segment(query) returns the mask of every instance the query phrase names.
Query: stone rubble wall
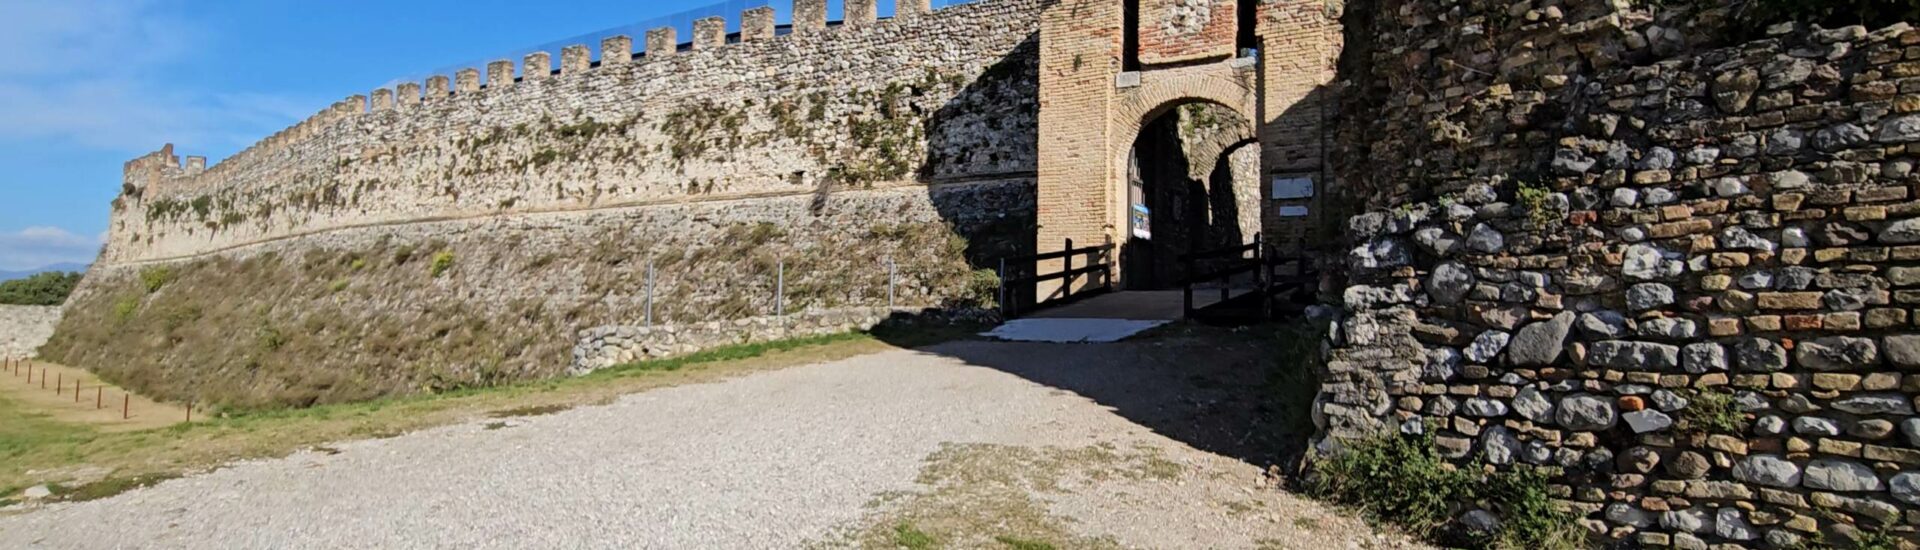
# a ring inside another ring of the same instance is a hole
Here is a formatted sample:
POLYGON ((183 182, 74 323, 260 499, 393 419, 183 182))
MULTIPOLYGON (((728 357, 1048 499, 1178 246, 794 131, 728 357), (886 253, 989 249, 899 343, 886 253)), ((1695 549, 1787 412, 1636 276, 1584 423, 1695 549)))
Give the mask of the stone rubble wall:
POLYGON ((1775 27, 1762 39, 1716 47, 1718 10, 1662 12, 1623 3, 1580 5, 1390 1, 1367 5, 1375 29, 1346 61, 1346 111, 1370 113, 1342 125, 1340 191, 1360 209, 1349 221, 1342 288, 1315 416, 1328 444, 1387 431, 1432 431, 1443 455, 1507 470, 1529 464, 1550 469, 1554 491, 1601 540, 1624 547, 1785 548, 1818 538, 1835 544, 1885 529, 1912 541, 1920 516, 1920 209, 1920 176, 1920 31, 1901 25, 1878 30, 1775 27))
POLYGON ((581 331, 579 340, 573 349, 573 362, 567 373, 579 375, 618 365, 685 355, 718 347, 870 330, 892 319, 922 315, 929 312, 916 308, 853 307, 805 311, 783 316, 762 316, 730 320, 653 326, 615 325, 596 327, 581 331))
POLYGON ((0 305, 0 358, 20 359, 36 357, 38 348, 47 341, 52 334, 61 316, 61 306, 34 306, 0 305))
POLYGON ((568 48, 558 71, 542 56, 490 65, 484 83, 470 71, 348 99, 211 167, 195 156, 182 161, 169 146, 128 163, 103 253, 47 347, 49 355, 150 395, 252 406, 298 406, 560 375, 580 329, 637 321, 651 285, 663 323, 731 322, 768 313, 778 266, 785 264, 793 311, 884 305, 885 261, 893 259, 899 271, 898 304, 917 307, 968 307, 983 296, 980 270, 995 259, 1034 251, 1039 13, 1048 0, 987 0, 884 20, 813 25, 779 37, 768 31, 732 44, 709 37, 682 51, 671 40, 643 56, 604 54, 592 64, 581 48, 568 48))
POLYGON ((212 167, 192 156, 184 166, 170 146, 128 163, 124 193, 116 201, 102 262, 110 264, 161 261, 346 228, 494 215, 751 198, 913 183, 963 182, 1035 173, 1037 18, 1043 0, 992 0, 944 8, 931 13, 619 61, 617 53, 588 68, 552 74, 535 59, 515 77, 511 63, 481 86, 444 88, 408 86, 397 101, 391 88, 353 97, 212 167))

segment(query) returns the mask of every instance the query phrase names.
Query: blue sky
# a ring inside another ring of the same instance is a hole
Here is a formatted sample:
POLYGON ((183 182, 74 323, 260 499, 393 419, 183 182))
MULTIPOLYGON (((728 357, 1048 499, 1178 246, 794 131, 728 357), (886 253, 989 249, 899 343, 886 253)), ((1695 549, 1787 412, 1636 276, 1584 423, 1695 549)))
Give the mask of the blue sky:
POLYGON ((0 270, 20 270, 58 262, 89 262, 97 252, 124 161, 174 142, 177 154, 222 158, 340 99, 441 68, 507 54, 573 36, 654 19, 715 2, 711 0, 561 0, 557 1, 447 0, 0 0, 0 77, 0 181, 0 270))

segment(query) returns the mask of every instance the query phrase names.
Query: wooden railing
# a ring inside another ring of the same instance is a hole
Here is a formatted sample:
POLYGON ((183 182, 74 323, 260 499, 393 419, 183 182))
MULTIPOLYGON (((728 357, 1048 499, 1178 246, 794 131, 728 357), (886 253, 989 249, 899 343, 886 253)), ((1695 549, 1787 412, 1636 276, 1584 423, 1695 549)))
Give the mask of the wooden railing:
POLYGON ((1066 239, 1062 251, 1012 257, 1002 259, 999 267, 1000 283, 999 298, 1003 314, 1007 318, 1017 317, 1024 298, 1031 295, 1034 303, 1039 303, 1038 286, 1041 282, 1061 280, 1060 294, 1047 301, 1061 301, 1075 299, 1094 293, 1109 291, 1113 286, 1113 244, 1107 244, 1076 248, 1072 239, 1066 239), (1039 263, 1050 260, 1062 260, 1061 270, 1049 273, 1039 273, 1039 263), (1098 276, 1098 284, 1076 289, 1077 283, 1081 276, 1098 276), (1080 267, 1075 267, 1075 258, 1089 256, 1080 267), (1024 271, 1032 275, 1018 275, 1024 271))
MULTIPOLYGON (((1227 302, 1231 297, 1231 279, 1235 276, 1247 273, 1254 273, 1254 291, 1266 297, 1265 256, 1265 249, 1261 235, 1256 235, 1252 243, 1196 252, 1181 255, 1177 258, 1183 266, 1186 276, 1183 282, 1183 317, 1192 319, 1197 310, 1194 305, 1194 294, 1197 286, 1219 280, 1220 303, 1227 302), (1226 266, 1200 273, 1198 263, 1205 260, 1223 260, 1226 266)), ((1268 307, 1263 307, 1262 317, 1266 316, 1268 307)))
POLYGON ((1185 254, 1179 257, 1188 275, 1183 284, 1183 316, 1193 318, 1202 308, 1195 308, 1194 297, 1198 285, 1219 281, 1220 303, 1225 303, 1232 299, 1232 277, 1252 273, 1254 278, 1251 290, 1257 295, 1259 310, 1257 314, 1261 320, 1272 319, 1275 302, 1281 295, 1307 287, 1318 280, 1304 246, 1298 256, 1282 256, 1266 246, 1262 236, 1256 235, 1253 243, 1185 254), (1200 263, 1207 260, 1225 260, 1214 263, 1225 265, 1200 273, 1200 263), (1291 270, 1282 270, 1290 265, 1291 270))

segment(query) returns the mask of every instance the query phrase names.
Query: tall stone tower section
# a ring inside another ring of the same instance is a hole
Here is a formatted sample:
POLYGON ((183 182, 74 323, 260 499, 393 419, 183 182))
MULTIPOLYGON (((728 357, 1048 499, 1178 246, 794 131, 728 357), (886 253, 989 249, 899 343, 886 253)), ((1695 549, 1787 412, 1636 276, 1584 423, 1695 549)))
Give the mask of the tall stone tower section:
POLYGON ((1318 213, 1318 189, 1325 185, 1323 144, 1328 125, 1329 90, 1342 42, 1338 3, 1291 0, 1067 0, 1050 5, 1041 17, 1040 130, 1037 247, 1043 251, 1061 248, 1067 239, 1086 244, 1115 243, 1123 248, 1143 230, 1139 218, 1139 193, 1129 188, 1130 163, 1143 128, 1184 105, 1213 105, 1241 118, 1251 130, 1245 139, 1258 145, 1261 234, 1282 248, 1298 246, 1318 213))

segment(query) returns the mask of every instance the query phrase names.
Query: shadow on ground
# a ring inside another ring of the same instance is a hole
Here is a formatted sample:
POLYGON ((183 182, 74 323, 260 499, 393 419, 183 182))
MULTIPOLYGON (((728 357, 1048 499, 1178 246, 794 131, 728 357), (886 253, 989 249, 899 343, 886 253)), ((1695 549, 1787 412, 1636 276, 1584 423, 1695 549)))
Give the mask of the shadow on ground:
MULTIPOLYGON (((1114 344, 1068 344, 1009 342, 966 339, 919 347, 924 352, 960 359, 969 364, 994 369, 1093 400, 1132 422, 1197 449, 1241 460, 1263 468, 1278 465, 1283 473, 1295 470, 1313 429, 1306 416, 1314 391, 1311 380, 1285 372, 1282 354, 1287 352, 1278 335, 1288 328, 1277 325, 1224 328, 1179 322, 1114 344)), ((924 344, 901 339, 897 345, 924 344)), ((882 339, 894 340, 882 332, 882 339)))

